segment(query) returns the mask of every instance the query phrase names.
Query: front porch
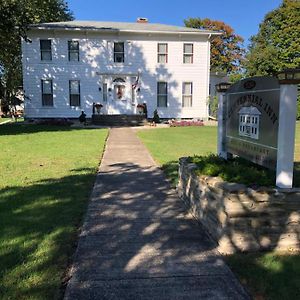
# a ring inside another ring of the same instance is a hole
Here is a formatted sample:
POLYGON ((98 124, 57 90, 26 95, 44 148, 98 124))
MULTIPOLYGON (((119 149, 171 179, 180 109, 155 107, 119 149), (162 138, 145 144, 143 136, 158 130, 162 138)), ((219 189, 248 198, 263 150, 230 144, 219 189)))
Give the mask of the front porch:
POLYGON ((128 115, 124 114, 112 115, 97 114, 93 114, 92 117, 92 123, 96 125, 111 126, 142 126, 146 124, 147 122, 147 118, 146 120, 145 115, 128 115))

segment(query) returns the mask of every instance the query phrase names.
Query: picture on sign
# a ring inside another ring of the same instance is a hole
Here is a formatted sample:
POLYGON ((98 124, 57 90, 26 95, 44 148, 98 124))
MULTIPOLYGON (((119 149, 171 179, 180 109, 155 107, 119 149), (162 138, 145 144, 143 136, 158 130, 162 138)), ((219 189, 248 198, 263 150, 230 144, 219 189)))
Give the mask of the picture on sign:
POLYGON ((253 77, 255 78, 241 80, 229 88, 226 94, 226 142, 227 152, 237 155, 253 162, 271 169, 276 169, 277 155, 278 122, 279 114, 280 87, 277 79, 270 77, 253 77))

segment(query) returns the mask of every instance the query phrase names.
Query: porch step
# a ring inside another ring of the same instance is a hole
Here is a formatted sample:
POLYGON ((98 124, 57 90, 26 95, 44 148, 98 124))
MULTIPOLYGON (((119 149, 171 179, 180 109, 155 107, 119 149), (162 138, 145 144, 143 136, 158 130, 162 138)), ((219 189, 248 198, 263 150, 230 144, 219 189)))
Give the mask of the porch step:
POLYGON ((140 126, 144 125, 147 121, 147 120, 144 115, 101 115, 95 114, 93 115, 92 116, 92 123, 96 125, 111 126, 140 126))

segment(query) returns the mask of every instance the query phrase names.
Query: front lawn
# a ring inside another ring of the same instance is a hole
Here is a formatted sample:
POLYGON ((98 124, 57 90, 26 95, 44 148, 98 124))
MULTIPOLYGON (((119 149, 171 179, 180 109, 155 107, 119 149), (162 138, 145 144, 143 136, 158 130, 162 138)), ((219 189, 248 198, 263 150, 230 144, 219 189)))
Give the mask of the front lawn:
POLYGON ((45 126, 16 124, 5 124, 0 126, 0 142, 1 146, 0 157, 0 283, 0 299, 57 299, 61 297, 60 287, 76 243, 78 230, 83 216, 95 177, 96 172, 102 153, 107 133, 106 129, 73 129, 66 127, 45 126))
MULTIPOLYGON (((256 299, 300 299, 300 255, 296 254, 268 252, 269 253, 238 254, 226 257, 227 262, 240 279, 242 283, 246 285, 256 299)), ((174 128, 143 130, 139 131, 138 135, 150 151, 153 157, 162 167, 165 171, 167 176, 175 183, 178 176, 178 159, 182 156, 205 155, 211 152, 216 153, 217 131, 216 127, 182 127, 180 128, 174 128)), ((296 131, 295 154, 295 159, 294 182, 300 187, 300 124, 298 121, 296 131)))

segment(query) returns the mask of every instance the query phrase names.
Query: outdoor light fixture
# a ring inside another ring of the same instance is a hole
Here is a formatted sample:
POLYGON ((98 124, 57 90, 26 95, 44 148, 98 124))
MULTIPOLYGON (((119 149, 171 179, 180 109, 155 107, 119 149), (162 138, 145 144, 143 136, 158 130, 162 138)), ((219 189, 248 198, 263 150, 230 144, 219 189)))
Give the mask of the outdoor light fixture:
POLYGON ((222 93, 226 92, 231 85, 230 83, 226 82, 222 82, 220 83, 219 83, 215 85, 217 92, 222 93))
POLYGON ((298 69, 286 69, 277 73, 276 75, 280 84, 300 84, 300 68, 296 68, 298 69))

